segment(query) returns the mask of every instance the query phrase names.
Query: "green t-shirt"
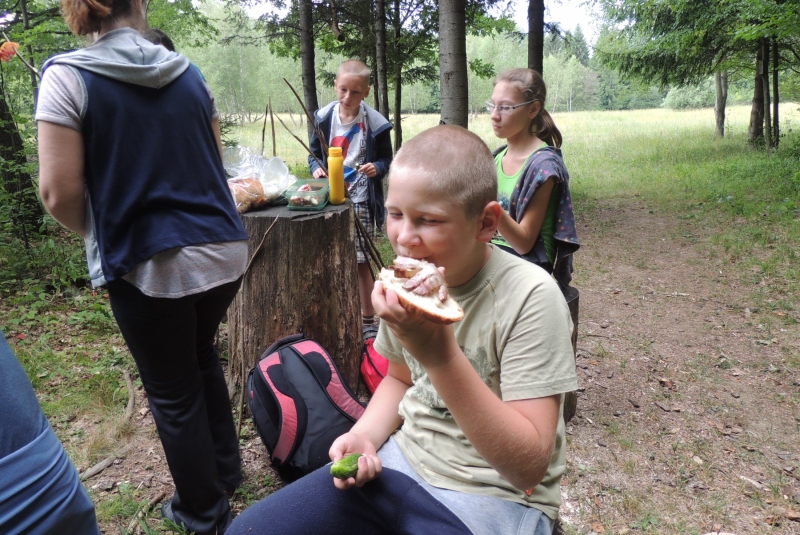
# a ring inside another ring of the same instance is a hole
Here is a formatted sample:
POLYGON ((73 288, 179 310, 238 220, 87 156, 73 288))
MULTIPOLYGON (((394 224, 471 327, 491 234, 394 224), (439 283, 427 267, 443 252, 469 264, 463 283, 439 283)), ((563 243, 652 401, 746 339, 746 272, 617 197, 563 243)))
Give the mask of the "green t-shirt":
MULTIPOLYGON (((542 237, 549 262, 554 263, 556 249, 555 238, 556 212, 558 207, 560 186, 556 184, 552 191, 548 205, 547 211, 540 230, 540 236, 542 237)), ((506 174, 503 170, 502 159, 508 151, 507 147, 495 156, 498 178, 498 201, 505 211, 509 212, 510 202, 513 191, 534 152, 528 158, 519 171, 512 176, 506 174)), ((514 249, 498 231, 491 242, 497 244, 514 249)), ((548 146, 543 144, 540 148, 548 146)))
MULTIPOLYGON (((523 259, 495 250, 486 266, 467 284, 450 289, 450 294, 465 311, 464 319, 454 325, 455 335, 459 345, 477 372, 496 395, 505 401, 539 398, 576 390, 577 382, 571 338, 572 323, 568 308, 559 287, 550 275, 523 259)), ((381 326, 375 345, 376 351, 393 361, 409 365, 413 382, 400 403, 399 412, 405 422, 394 436, 405 456, 420 476, 434 486, 468 493, 497 497, 540 509, 550 518, 556 518, 561 499, 560 480, 565 470, 565 439, 563 418, 559 418, 554 450, 546 476, 529 496, 514 487, 486 462, 468 441, 430 382, 424 369, 396 340, 388 327, 381 326)))

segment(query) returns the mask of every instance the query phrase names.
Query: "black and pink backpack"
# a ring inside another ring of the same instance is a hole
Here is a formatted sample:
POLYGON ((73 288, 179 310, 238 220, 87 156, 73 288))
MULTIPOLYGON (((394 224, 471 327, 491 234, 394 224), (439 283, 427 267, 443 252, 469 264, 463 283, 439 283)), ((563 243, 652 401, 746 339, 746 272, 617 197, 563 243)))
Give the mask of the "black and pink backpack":
POLYGON ((257 431, 268 451, 273 466, 285 481, 293 481, 330 462, 328 451, 334 440, 342 434, 346 433, 366 409, 347 385, 329 354, 316 342, 300 334, 280 339, 267 349, 256 366, 250 372, 247 383, 248 404, 257 431))

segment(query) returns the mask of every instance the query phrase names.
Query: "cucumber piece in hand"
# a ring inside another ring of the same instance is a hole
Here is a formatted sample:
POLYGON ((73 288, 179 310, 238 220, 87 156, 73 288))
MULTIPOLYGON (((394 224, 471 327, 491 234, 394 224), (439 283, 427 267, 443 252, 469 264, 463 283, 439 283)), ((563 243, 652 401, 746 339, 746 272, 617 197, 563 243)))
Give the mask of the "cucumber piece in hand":
POLYGON ((334 477, 340 479, 347 479, 356 475, 358 471, 358 460, 363 454, 357 453, 344 457, 331 465, 330 474, 334 477))

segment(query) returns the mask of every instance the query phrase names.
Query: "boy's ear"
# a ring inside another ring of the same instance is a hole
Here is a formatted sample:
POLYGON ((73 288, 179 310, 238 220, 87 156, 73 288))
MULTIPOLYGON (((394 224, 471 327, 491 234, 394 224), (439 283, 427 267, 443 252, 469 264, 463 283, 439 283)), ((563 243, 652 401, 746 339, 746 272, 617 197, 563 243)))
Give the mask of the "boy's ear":
POLYGON ((370 92, 370 85, 367 85, 364 94, 364 98, 367 98, 369 96, 370 92))
POLYGON ((493 238, 500 220, 503 210, 500 204, 496 201, 491 201, 484 208, 480 216, 480 223, 478 235, 477 237, 478 241, 487 243, 493 238))

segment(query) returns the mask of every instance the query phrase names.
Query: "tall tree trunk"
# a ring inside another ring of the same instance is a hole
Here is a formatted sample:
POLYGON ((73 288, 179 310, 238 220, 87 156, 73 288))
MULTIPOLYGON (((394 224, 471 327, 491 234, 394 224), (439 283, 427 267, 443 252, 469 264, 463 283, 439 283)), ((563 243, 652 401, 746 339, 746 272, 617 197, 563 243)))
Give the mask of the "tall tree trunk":
POLYGON ((26 170, 27 159, 25 155, 23 141, 7 101, 4 80, 0 77, 0 185, 8 195, 8 199, 14 224, 13 231, 16 236, 23 241, 26 250, 29 246, 29 236, 31 231, 39 228, 43 215, 42 208, 35 191, 35 186, 30 173, 26 170))
POLYGON ((725 114, 728 91, 728 75, 727 71, 719 71, 714 73, 715 87, 715 126, 716 124, 715 133, 717 137, 724 137, 725 123, 725 114))
POLYGON ((768 149, 773 147, 770 102, 770 86, 769 77, 770 55, 770 42, 768 38, 761 38, 762 50, 762 65, 761 76, 763 85, 764 99, 764 128, 765 144, 768 149))
POLYGON ((764 117, 764 103, 763 84, 761 80, 761 72, 763 68, 762 57, 762 48, 760 44, 757 48, 756 63, 756 68, 754 86, 754 91, 749 124, 749 142, 755 144, 760 143, 763 139, 764 133, 763 129, 764 117))
POLYGON ((440 75, 441 105, 441 120, 445 123, 468 127, 468 83, 466 49, 466 0, 441 0, 440 4, 439 23, 440 75))
MULTIPOLYGON (((401 61, 396 61, 394 73, 394 126, 394 147, 395 153, 401 148, 403 139, 401 115, 402 109, 402 70, 403 66, 401 61)), ((393 32, 396 48, 399 44, 401 33, 400 0, 394 0, 393 13, 393 32)))
MULTIPOLYGON (((23 27, 26 31, 30 29, 30 23, 27 5, 27 0, 20 0, 20 6, 22 14, 23 23, 23 27)), ((29 70, 29 74, 34 98, 34 110, 38 102, 38 81, 37 77, 33 71, 29 70)), ((31 67, 36 67, 35 63, 32 46, 28 43, 26 46, 27 55, 27 59, 31 67)))
POLYGON ((372 34, 374 28, 364 26, 362 33, 362 49, 363 55, 362 60, 366 65, 370 66, 371 78, 370 82, 371 88, 371 93, 373 97, 373 108, 380 112, 380 106, 379 89, 377 79, 377 52, 376 43, 372 34))
POLYGON ((371 83, 373 87, 371 93, 373 97, 373 108, 382 114, 381 109, 380 94, 380 90, 376 65, 377 65, 377 52, 374 47, 370 56, 372 66, 371 71, 373 79, 371 83))
POLYGON ((544 34, 544 0, 529 0, 528 13, 528 67, 543 75, 543 56, 544 34))
POLYGON ((773 142, 776 149, 779 145, 780 138, 779 115, 779 95, 778 72, 780 55, 777 41, 773 43, 772 47, 773 57, 772 65, 773 69, 773 134, 773 142))
POLYGON ((398 64, 395 71, 394 84, 394 118, 395 118, 393 131, 394 137, 394 149, 395 153, 401 148, 403 139, 401 115, 402 113, 402 76, 401 78, 402 65, 398 64))
POLYGON ((376 17, 376 81, 378 97, 378 110, 385 118, 389 119, 388 84, 386 50, 386 21, 385 4, 386 0, 376 0, 375 19, 376 17))
MULTIPOLYGON (((317 97, 315 73, 315 52, 313 32, 313 6, 311 0, 300 0, 299 4, 301 64, 302 81, 305 105, 309 112, 314 113, 319 107, 317 97)), ((309 141, 313 130, 313 125, 309 123, 307 126, 307 130, 309 141)))

